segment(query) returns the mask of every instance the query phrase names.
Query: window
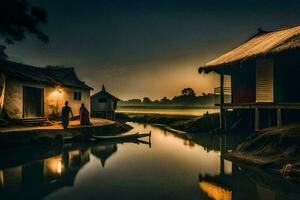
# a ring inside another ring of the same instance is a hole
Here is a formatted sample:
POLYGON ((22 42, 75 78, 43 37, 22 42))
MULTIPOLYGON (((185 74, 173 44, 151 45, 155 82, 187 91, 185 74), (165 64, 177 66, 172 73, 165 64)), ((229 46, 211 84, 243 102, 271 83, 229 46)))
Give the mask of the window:
POLYGON ((74 92, 74 100, 81 100, 81 92, 74 92))

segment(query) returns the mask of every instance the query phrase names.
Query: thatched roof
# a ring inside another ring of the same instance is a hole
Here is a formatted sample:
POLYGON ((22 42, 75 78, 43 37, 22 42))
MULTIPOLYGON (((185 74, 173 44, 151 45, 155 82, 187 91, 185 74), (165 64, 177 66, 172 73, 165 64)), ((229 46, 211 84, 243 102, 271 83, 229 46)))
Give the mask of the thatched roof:
POLYGON ((103 84, 102 88, 103 89, 90 97, 93 98, 97 97, 98 99, 101 98, 105 98, 103 99, 109 98, 113 99, 117 101, 121 100, 120 99, 114 96, 108 92, 106 90, 104 85, 103 84))
POLYGON ((283 51, 300 47, 300 26, 294 26, 296 27, 287 28, 269 32, 265 31, 261 31, 257 34, 241 45, 231 51, 230 51, 211 61, 205 65, 199 68, 199 73, 203 72, 208 73, 216 70, 224 66, 228 66, 247 59, 259 56, 278 53, 283 51))
POLYGON ((93 89, 80 80, 77 76, 73 68, 51 67, 45 67, 45 68, 22 64, 6 60, 0 60, 0 71, 12 78, 22 81, 27 81, 37 83, 50 85, 55 86, 64 86, 77 88, 82 89, 92 90, 93 89))

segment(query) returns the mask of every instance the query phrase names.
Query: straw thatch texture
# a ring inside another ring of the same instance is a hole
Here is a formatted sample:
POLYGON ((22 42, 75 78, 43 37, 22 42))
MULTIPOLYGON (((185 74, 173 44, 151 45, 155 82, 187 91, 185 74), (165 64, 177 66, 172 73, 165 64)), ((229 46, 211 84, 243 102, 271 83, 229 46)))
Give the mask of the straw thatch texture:
POLYGON ((295 48, 300 47, 300 26, 295 26, 295 27, 278 30, 276 31, 259 33, 252 38, 233 50, 213 60, 202 67, 199 68, 199 73, 203 72, 207 73, 215 70, 223 66, 232 64, 250 58, 262 55, 278 53, 286 50, 295 48))
POLYGON ((23 81, 28 81, 37 83, 50 84, 48 85, 58 86, 58 85, 71 87, 83 89, 92 90, 92 88, 87 85, 78 78, 73 68, 55 68, 47 67, 45 68, 32 66, 14 62, 6 60, 0 60, 0 71, 10 77, 23 81))

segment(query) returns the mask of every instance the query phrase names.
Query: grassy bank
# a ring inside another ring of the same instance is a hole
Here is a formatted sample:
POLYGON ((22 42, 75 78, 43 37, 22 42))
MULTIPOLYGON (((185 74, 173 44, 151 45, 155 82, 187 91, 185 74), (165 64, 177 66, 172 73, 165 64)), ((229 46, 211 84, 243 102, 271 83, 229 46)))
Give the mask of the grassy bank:
POLYGON ((183 106, 139 106, 133 107, 135 106, 126 107, 122 107, 118 106, 117 113, 123 113, 131 115, 140 114, 148 114, 166 115, 185 116, 200 116, 206 113, 206 112, 213 113, 218 113, 219 111, 220 110, 215 107, 197 107, 189 106, 191 107, 183 106))
POLYGON ((293 124, 279 129, 277 128, 270 128, 260 131, 254 133, 249 137, 245 141, 239 145, 235 151, 226 155, 227 158, 241 162, 270 169, 274 169, 282 174, 287 176, 300 177, 300 124, 293 124))
POLYGON ((119 114, 121 113, 117 114, 117 119, 120 121, 127 121, 143 123, 155 124, 159 124, 166 125, 172 128, 182 131, 192 133, 196 133, 207 132, 213 130, 219 126, 219 114, 217 113, 209 114, 205 114, 201 117, 189 116, 168 115, 156 114, 137 114, 129 116, 125 114, 119 114))

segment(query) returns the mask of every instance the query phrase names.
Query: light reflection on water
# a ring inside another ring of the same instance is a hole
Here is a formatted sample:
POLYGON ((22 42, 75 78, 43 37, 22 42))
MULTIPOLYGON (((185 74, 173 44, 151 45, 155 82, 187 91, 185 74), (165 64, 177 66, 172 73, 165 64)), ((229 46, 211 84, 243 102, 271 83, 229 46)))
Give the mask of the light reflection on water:
POLYGON ((218 113, 220 109, 216 108, 158 108, 148 107, 150 108, 144 107, 118 107, 117 110, 117 112, 121 113, 134 114, 156 114, 171 115, 175 115, 186 116, 184 115, 193 116, 201 116, 208 112, 209 113, 218 113))
MULTIPOLYGON (((10 155, 16 157, 10 162, 0 162, 0 199, 38 199, 42 198, 47 199, 214 199, 218 200, 237 199, 279 199, 288 197, 292 199, 299 197, 296 189, 289 186, 279 187, 280 180, 260 172, 244 172, 230 162, 220 158, 221 154, 230 148, 230 138, 225 136, 204 136, 193 141, 189 140, 183 135, 177 135, 154 126, 131 123, 134 127, 133 132, 145 132, 152 131, 151 146, 146 139, 144 143, 112 143, 84 145, 66 145, 63 151, 44 157, 41 153, 41 159, 20 159, 16 153, 10 155), (278 181, 275 185, 264 183, 262 177, 267 177, 271 182, 278 181)), ((294 183, 292 187, 297 187, 294 183)))

